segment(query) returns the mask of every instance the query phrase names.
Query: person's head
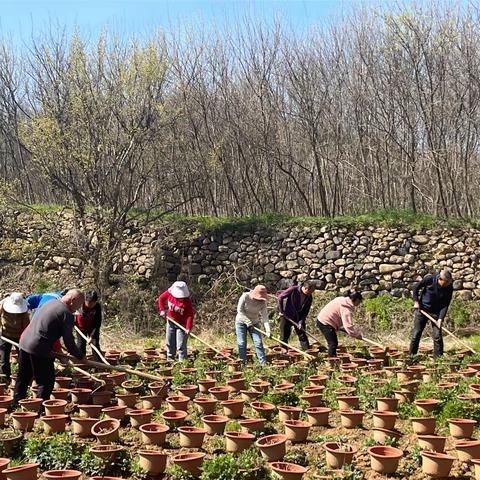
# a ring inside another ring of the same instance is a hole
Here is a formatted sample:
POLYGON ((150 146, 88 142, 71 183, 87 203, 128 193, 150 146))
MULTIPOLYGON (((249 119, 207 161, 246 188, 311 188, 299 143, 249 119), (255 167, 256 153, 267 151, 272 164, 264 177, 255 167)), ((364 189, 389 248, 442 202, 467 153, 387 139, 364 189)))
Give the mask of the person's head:
POLYGON ((4 301, 2 305, 5 312, 12 314, 23 314, 27 312, 28 308, 27 303, 22 294, 18 292, 12 292, 4 301))
POLYGON ((94 308, 98 301, 98 295, 96 291, 92 290, 87 292, 86 291, 84 305, 87 309, 91 309, 94 308))
POLYGON ((258 285, 254 287, 254 289, 249 292, 249 296, 253 299, 258 300, 262 300, 264 301, 268 299, 268 293, 266 287, 263 285, 258 285))
POLYGON ((354 305, 357 306, 362 302, 363 298, 363 297, 360 292, 358 292, 354 290, 349 290, 345 292, 344 297, 346 297, 350 298, 354 305))
POLYGON ((441 288, 443 288, 447 287, 452 284, 453 280, 452 273, 448 270, 445 269, 440 271, 438 279, 438 283, 441 288))
POLYGON ((190 294, 187 284, 183 281, 177 281, 172 284, 172 285, 168 290, 172 296, 178 299, 189 298, 190 294))
POLYGON ((78 289, 71 289, 62 297, 61 301, 66 304, 69 309, 72 313, 78 310, 84 302, 85 298, 85 294, 78 289))
POLYGON ((313 281, 309 280, 306 281, 301 284, 301 289, 302 293, 309 296, 313 294, 316 289, 316 285, 313 281))

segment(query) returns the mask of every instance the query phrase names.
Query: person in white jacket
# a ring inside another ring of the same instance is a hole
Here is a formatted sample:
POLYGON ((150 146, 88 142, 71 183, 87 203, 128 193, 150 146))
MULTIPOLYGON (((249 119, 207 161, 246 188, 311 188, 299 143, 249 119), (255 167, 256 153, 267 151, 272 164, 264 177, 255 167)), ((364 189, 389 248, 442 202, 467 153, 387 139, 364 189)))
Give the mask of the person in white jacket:
POLYGON ((235 326, 240 360, 242 364, 246 364, 247 358, 247 332, 249 333, 253 341, 258 359, 261 364, 266 364, 267 361, 261 335, 254 327, 262 328, 260 323, 263 323, 263 329, 270 338, 271 333, 267 309, 267 301, 268 295, 266 287, 262 285, 257 285, 254 289, 249 292, 245 292, 240 298, 237 307, 237 312, 235 326))

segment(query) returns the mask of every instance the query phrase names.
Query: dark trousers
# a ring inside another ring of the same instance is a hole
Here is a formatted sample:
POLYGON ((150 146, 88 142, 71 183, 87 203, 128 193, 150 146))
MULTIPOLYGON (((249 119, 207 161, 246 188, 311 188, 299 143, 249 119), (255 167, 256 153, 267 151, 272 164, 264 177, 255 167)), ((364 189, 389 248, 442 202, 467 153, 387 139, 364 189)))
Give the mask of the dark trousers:
MULTIPOLYGON (((420 312, 420 310, 416 310, 412 335, 409 353, 412 355, 416 355, 418 351, 421 337, 426 326, 429 321, 427 317, 420 312)), ((434 347, 433 354, 434 357, 442 356, 444 351, 443 335, 441 329, 431 322, 433 343, 434 347)), ((437 315, 431 314, 429 315, 437 320, 437 315)))
MULTIPOLYGON (((0 340, 0 360, 1 370, 2 374, 6 377, 8 384, 11 379, 11 369, 10 358, 12 346, 11 344, 1 339, 0 340)), ((12 340, 18 343, 18 339, 10 339, 12 340)), ((19 350, 15 347, 17 351, 19 350)))
MULTIPOLYGON (((77 332, 76 335, 76 344, 80 351, 85 355, 86 355, 87 347, 87 341, 81 337, 77 332)), ((91 345, 95 346, 100 352, 101 350, 100 348, 99 335, 95 334, 93 338, 92 337, 91 345)), ((93 357, 95 361, 100 362, 102 361, 96 352, 92 348, 92 351, 93 357)))
POLYGON ((328 357, 337 357, 338 337, 335 328, 330 325, 327 325, 317 321, 317 325, 327 342, 328 350, 328 357))
POLYGON ((291 334, 292 328, 294 328, 300 342, 301 348, 302 350, 306 350, 310 348, 308 337, 304 330, 306 330, 306 326, 307 325, 303 324, 303 330, 298 328, 292 323, 284 317, 282 316, 279 323, 280 334, 280 338, 283 342, 288 343, 291 334))
POLYGON ((55 379, 54 358, 40 357, 30 354, 20 349, 18 360, 18 369, 14 395, 14 405, 18 404, 19 400, 26 398, 28 389, 34 379, 38 387, 37 397, 46 400, 50 399, 50 396, 54 387, 55 379))

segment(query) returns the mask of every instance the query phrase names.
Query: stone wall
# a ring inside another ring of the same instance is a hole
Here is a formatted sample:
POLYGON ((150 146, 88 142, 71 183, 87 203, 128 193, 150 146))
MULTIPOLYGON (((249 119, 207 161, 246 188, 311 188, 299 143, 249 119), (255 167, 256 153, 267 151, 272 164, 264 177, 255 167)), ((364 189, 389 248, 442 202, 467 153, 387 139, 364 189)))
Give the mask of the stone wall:
MULTIPOLYGON (((195 224, 184 225, 163 223, 143 229, 135 221, 125 234, 121 250, 116 253, 115 273, 137 276, 154 283, 160 277, 172 282, 180 274, 187 275, 190 282, 207 284, 222 274, 234 273, 245 286, 263 282, 273 289, 283 288, 295 281, 301 281, 309 278, 317 280, 319 287, 326 290, 340 290, 353 284, 365 292, 367 297, 387 292, 395 296, 407 295, 412 283, 428 273, 444 267, 452 270, 458 295, 463 299, 480 298, 480 230, 471 228, 461 229, 441 228, 423 231, 406 227, 386 227, 378 226, 358 227, 278 225, 204 232, 195 224)), ((0 263, 13 262, 25 266, 32 266, 50 276, 85 275, 84 262, 80 255, 71 256, 65 244, 71 241, 69 215, 57 215, 55 241, 48 240, 46 228, 38 219, 33 220, 26 214, 16 215, 16 232, 4 232, 0 237, 0 263)))

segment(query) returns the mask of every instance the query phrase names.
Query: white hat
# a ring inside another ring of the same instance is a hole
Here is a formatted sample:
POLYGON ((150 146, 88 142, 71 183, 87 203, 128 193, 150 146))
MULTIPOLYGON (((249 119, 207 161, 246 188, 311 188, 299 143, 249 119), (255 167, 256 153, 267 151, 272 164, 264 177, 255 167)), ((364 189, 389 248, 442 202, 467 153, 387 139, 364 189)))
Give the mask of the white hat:
POLYGON ((178 298, 186 298, 190 296, 190 293, 188 288, 185 282, 183 281, 177 281, 172 284, 172 285, 168 290, 173 297, 178 298))
POLYGON ((15 314, 21 314, 27 312, 28 308, 27 303, 22 294, 18 292, 14 292, 8 297, 4 300, 2 305, 4 310, 8 313, 15 314))

